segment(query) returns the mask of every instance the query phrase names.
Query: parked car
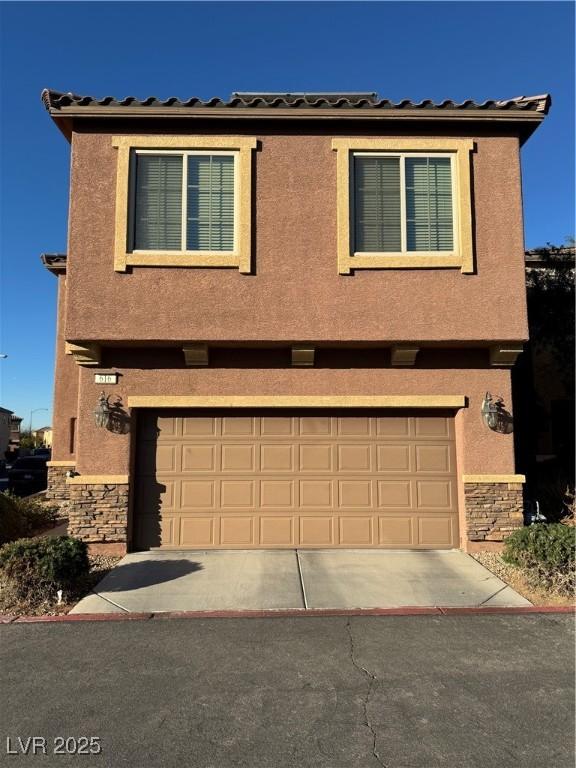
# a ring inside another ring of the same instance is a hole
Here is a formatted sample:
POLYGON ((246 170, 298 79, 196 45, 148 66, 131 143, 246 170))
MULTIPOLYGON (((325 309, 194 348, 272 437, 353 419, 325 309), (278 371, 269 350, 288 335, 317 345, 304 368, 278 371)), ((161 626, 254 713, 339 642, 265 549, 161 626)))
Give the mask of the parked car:
POLYGON ((33 448, 32 455, 35 456, 40 456, 45 457, 49 459, 51 455, 51 449, 49 448, 43 447, 39 447, 34 449, 33 448))
POLYGON ((30 456, 16 459, 8 473, 8 485, 9 489, 20 495, 27 495, 47 488, 47 456, 30 456))

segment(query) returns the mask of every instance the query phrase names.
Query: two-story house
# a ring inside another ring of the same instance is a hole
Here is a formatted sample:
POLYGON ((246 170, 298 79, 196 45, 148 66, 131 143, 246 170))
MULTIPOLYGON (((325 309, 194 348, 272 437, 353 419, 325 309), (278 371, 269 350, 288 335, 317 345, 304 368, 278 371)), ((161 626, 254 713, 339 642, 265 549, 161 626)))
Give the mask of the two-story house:
POLYGON ((527 338, 520 149, 548 113, 548 95, 478 103, 387 102, 373 93, 289 94, 235 93, 230 100, 102 98, 44 91, 42 97, 50 116, 72 146, 68 253, 43 257, 45 265, 58 276, 59 297, 53 443, 49 495, 69 499, 70 533, 92 543, 121 549, 190 548, 366 547, 427 549, 492 547, 522 522, 522 477, 515 470, 510 369, 527 338))

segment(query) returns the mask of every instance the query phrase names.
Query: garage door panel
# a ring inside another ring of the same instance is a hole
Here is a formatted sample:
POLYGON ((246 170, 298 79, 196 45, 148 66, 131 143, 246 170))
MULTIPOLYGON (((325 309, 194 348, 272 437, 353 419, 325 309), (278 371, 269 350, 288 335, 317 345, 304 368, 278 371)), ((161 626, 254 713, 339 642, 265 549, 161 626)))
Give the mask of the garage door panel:
POLYGON ((449 516, 432 516, 428 517, 418 517, 418 544, 425 547, 434 548, 441 546, 446 546, 447 541, 455 545, 453 532, 454 522, 453 518, 449 516))
POLYGON ((250 480, 222 480, 220 487, 220 504, 221 508, 253 508, 257 505, 256 494, 256 481, 250 480))
POLYGON ((331 417, 325 416, 302 416, 299 420, 299 433, 303 436, 317 436, 321 435, 326 436, 331 436, 332 432, 332 421, 331 417))
POLYGON ((222 462, 221 466, 222 472, 231 472, 235 473, 242 471, 253 473, 256 471, 255 457, 256 457, 255 445, 251 444, 223 444, 221 454, 222 458, 222 462))
POLYGON ((411 464, 410 447, 407 445, 392 445, 377 445, 377 472, 381 473, 390 472, 411 472, 411 464))
POLYGON ((371 509, 373 505, 372 495, 372 482, 369 480, 341 480, 338 484, 338 506, 346 508, 371 509))
POLYGON ((220 522, 220 543, 224 546, 249 546, 255 544, 254 535, 254 519, 249 516, 240 517, 236 516, 232 517, 222 516, 220 522))
POLYGON ((147 414, 139 419, 134 536, 137 547, 391 547, 457 547, 457 503, 453 420, 449 417, 385 413, 258 413, 173 411, 169 413, 147 414))
POLYGON ((370 546, 374 544, 374 519, 370 516, 341 516, 339 519, 339 544, 342 546, 352 547, 357 546, 370 546))
POLYGON ((436 473, 443 472, 450 473, 452 470, 452 465, 449 445, 417 445, 415 449, 416 451, 416 472, 432 472, 436 473))
POLYGON ((213 444, 196 444, 186 445, 182 446, 182 472, 212 472, 216 470, 216 466, 217 446, 213 444))
POLYGON ((322 473, 332 473, 334 464, 333 457, 333 446, 329 444, 303 444, 299 446, 299 468, 301 472, 322 473))
POLYGON ((260 468, 262 472, 295 472, 295 454, 298 446, 287 444, 264 444, 260 446, 260 468))
POLYGON ((452 418, 428 416, 424 418, 418 417, 414 418, 415 432, 416 437, 423 438, 450 438, 452 433, 452 425, 453 421, 452 418))
POLYGON ((338 472, 374 472, 374 465, 373 454, 371 445, 340 445, 337 447, 338 467, 338 472))
POLYGON ((159 478, 156 482, 152 483, 146 481, 144 486, 141 482, 139 488, 145 488, 148 498, 146 507, 151 510, 155 507, 163 510, 168 509, 174 510, 178 508, 180 504, 180 481, 173 478, 167 478, 163 479, 159 478))
POLYGON ((295 532, 295 523, 294 518, 286 516, 279 516, 275 517, 260 517, 260 532, 259 543, 263 546, 296 546, 298 542, 296 541, 295 532))
POLYGON ((181 480, 181 498, 180 507, 182 510, 203 509, 214 509, 216 496, 214 480, 181 480))
POLYGON ((263 509, 286 508, 293 508, 295 504, 295 480, 262 480, 260 483, 260 505, 263 509))
POLYGON ((331 509, 333 505, 333 480, 301 480, 299 485, 300 489, 300 508, 322 508, 331 509))
POLYGON ((378 506, 384 508, 410 508, 412 505, 412 498, 411 481, 407 480, 380 480, 378 483, 378 506))
POLYGON ((387 547, 410 547, 414 545, 414 522, 411 516, 392 516, 388 517, 379 517, 379 545, 387 547))
POLYGON ((332 516, 321 517, 305 516, 300 517, 300 546, 307 546, 322 547, 329 546, 333 546, 335 542, 334 537, 334 520, 332 516))
POLYGON ((408 417, 390 416, 385 416, 376 418, 376 434, 380 437, 388 437, 392 438, 401 437, 408 437, 410 434, 410 420, 408 417))
POLYGON ((371 435, 371 426, 373 421, 374 420, 367 416, 357 417, 350 417, 345 416, 337 418, 337 435, 344 436, 367 437, 371 435))
POLYGON ((180 544, 184 546, 193 548, 198 547, 209 547, 217 545, 216 528, 217 518, 205 516, 203 517, 182 517, 181 521, 180 536, 180 544))
POLYGON ((265 437, 295 437, 297 434, 294 427, 294 418, 290 417, 274 416, 265 416, 261 418, 261 435, 265 437))
POLYGON ((217 421, 210 417, 197 417, 183 418, 182 421, 182 429, 181 433, 184 437, 205 436, 216 436, 217 421))
POLYGON ((450 481, 442 480, 425 480, 423 481, 417 481, 417 504, 419 509, 423 508, 444 509, 449 510, 452 506, 452 487, 450 481))
POLYGON ((230 436, 256 436, 256 418, 252 417, 236 415, 222 418, 222 435, 227 437, 230 436))

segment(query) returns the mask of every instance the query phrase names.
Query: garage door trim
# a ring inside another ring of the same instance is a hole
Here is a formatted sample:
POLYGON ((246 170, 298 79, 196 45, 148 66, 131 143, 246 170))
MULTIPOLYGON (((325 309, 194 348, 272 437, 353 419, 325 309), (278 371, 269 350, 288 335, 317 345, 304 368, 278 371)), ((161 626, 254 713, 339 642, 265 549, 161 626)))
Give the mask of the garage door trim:
POLYGON ((398 409, 428 408, 457 409, 466 407, 466 397, 462 395, 419 395, 347 396, 331 395, 327 396, 305 395, 188 395, 182 396, 141 395, 128 397, 128 407, 133 408, 280 408, 390 408, 398 409))

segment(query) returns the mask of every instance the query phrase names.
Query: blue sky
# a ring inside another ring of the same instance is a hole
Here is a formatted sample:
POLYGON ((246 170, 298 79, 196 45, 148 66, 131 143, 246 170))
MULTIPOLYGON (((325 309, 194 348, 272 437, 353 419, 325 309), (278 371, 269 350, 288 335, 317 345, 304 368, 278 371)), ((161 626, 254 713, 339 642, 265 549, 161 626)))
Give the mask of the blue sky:
MULTIPOLYGON (((40 104, 40 91, 45 87, 98 96, 108 95, 228 97, 232 91, 375 91, 385 98, 480 100, 551 92, 554 102, 550 115, 523 150, 523 172, 526 246, 531 248, 549 241, 559 243, 574 232, 574 4, 566 2, 534 2, 208 3, 26 3, 0 3, 1 87, 1 275, 0 351, 9 356, 0 362, 0 404, 17 412, 28 424, 31 409, 51 408, 57 280, 40 266, 40 252, 66 252, 69 147, 40 104)), ((34 413, 34 427, 50 422, 50 412, 34 413)))

